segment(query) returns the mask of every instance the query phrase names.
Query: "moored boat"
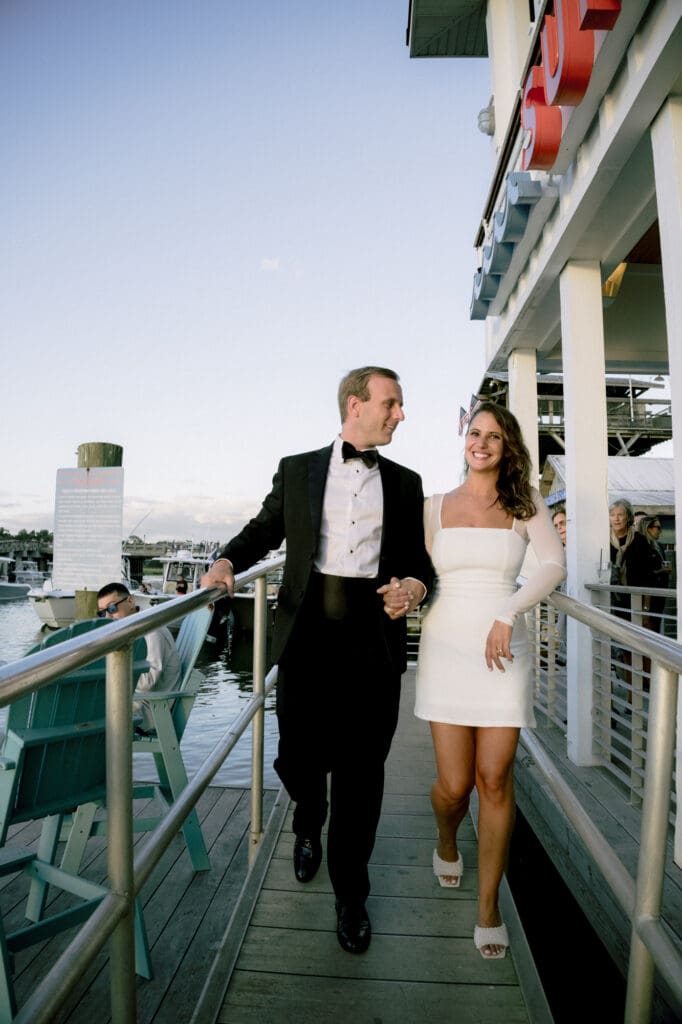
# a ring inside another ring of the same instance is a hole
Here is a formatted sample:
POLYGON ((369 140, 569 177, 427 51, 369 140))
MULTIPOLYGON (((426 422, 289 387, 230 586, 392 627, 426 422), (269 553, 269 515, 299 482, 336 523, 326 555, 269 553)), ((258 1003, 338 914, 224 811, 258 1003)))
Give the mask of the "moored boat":
POLYGON ((37 616, 45 628, 58 629, 70 625, 75 619, 75 592, 71 590, 52 589, 51 579, 46 579, 41 587, 27 588, 27 595, 37 616))
MULTIPOLYGON (((27 595, 37 616, 41 621, 43 628, 56 629, 68 626, 75 621, 76 607, 75 590, 54 587, 51 577, 46 577, 39 586, 33 586, 27 589, 27 595)), ((129 567, 128 560, 123 557, 121 569, 121 580, 132 593, 133 586, 129 578, 129 567)))
POLYGON ((16 563, 14 558, 4 557, 0 557, 0 601, 8 601, 21 600, 27 598, 31 585, 18 581, 16 571, 16 563))
MULTIPOLYGON (((181 549, 156 559, 162 563, 163 572, 160 590, 143 584, 134 590, 133 594, 138 607, 142 610, 173 598, 200 588, 202 575, 207 572, 213 560, 214 554, 201 551, 196 553, 186 549, 181 549)), ((226 641, 231 622, 230 609, 230 600, 226 598, 216 602, 213 617, 207 633, 205 642, 222 649, 226 641)))

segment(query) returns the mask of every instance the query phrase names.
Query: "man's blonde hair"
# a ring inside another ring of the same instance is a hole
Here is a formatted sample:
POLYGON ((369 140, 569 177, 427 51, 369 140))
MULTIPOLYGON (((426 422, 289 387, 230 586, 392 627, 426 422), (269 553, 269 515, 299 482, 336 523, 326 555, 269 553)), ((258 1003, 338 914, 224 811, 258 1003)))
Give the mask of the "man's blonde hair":
POLYGON ((394 371, 385 367, 367 366, 352 370, 344 376, 340 383, 338 391, 338 403, 342 423, 344 423, 347 415, 347 404, 350 397, 354 396, 365 402, 369 400, 369 381, 371 377, 376 376, 384 377, 399 383, 399 375, 394 371))

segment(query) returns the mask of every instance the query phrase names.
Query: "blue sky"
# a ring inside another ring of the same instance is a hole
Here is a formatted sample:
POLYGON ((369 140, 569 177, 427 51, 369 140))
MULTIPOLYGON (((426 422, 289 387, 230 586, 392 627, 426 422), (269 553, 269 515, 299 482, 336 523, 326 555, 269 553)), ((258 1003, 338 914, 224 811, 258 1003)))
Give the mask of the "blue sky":
POLYGON ((410 60, 405 42, 408 0, 253 0, 249 3, 177 0, 6 0, 0 7, 0 126, 3 142, 0 320, 5 358, 0 486, 0 524, 10 529, 52 527, 56 470, 76 465, 76 448, 85 441, 108 441, 123 445, 125 473, 124 531, 147 536, 226 540, 257 510, 281 455, 324 445, 338 432, 336 385, 348 368, 369 363, 393 366, 403 378, 406 418, 386 454, 422 472, 426 493, 449 488, 459 481, 462 459, 457 417, 484 370, 483 328, 467 317, 476 255, 473 246, 493 163, 489 140, 477 131, 476 116, 490 95, 486 60, 410 60))

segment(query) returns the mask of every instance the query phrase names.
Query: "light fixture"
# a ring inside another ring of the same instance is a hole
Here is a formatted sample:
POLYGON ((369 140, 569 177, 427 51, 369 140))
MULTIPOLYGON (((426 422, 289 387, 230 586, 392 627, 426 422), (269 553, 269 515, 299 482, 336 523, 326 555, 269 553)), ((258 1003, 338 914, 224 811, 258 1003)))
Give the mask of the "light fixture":
POLYGON ((488 106, 481 110, 478 115, 478 129, 484 134, 490 136, 494 135, 495 123, 494 98, 491 96, 488 106))
POLYGON ((604 283, 602 287, 602 295, 604 299, 613 301, 618 295, 627 266, 627 262, 621 262, 609 276, 604 283))

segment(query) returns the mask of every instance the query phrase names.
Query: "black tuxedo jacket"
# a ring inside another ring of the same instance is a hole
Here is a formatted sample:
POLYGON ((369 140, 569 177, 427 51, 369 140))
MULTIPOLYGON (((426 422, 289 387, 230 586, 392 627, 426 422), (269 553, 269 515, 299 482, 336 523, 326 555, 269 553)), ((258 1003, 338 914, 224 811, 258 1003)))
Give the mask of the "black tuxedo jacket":
MULTIPOLYGON (((236 573, 246 570, 270 551, 278 549, 286 540, 286 556, 282 585, 279 593, 272 647, 272 662, 278 662, 285 650, 309 586, 318 544, 324 494, 332 445, 319 450, 282 458, 273 480, 273 485, 258 514, 221 551, 220 556, 230 559, 236 573)), ((383 520, 378 579, 378 587, 388 582, 392 576, 402 578, 410 576, 422 581, 430 590, 433 579, 433 570, 424 543, 422 483, 418 474, 379 455, 378 463, 383 489, 383 520)), ((382 612, 382 626, 391 662, 401 673, 406 667, 406 621, 404 617, 394 621, 382 612)))

